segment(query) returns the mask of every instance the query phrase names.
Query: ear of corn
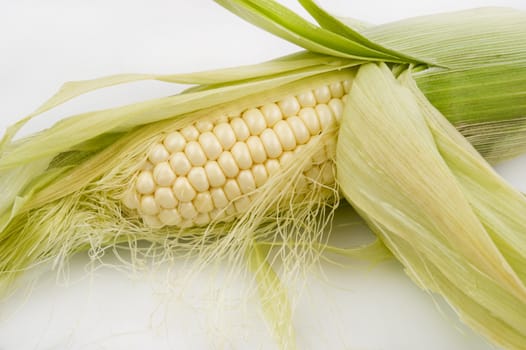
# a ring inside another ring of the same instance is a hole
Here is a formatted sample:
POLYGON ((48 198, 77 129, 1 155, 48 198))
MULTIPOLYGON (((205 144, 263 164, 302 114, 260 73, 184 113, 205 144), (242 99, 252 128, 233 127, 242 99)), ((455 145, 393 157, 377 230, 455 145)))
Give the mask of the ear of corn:
POLYGON ((468 143, 423 96, 408 72, 401 74, 399 83, 385 65, 378 66, 370 64, 362 66, 355 80, 342 121, 337 149, 338 180, 344 195, 370 224, 405 266, 408 273, 423 289, 442 294, 466 322, 501 346, 519 348, 526 343, 526 251, 525 224, 523 217, 526 207, 525 197, 503 181, 468 143))
POLYGON ((236 266, 244 265, 254 273, 265 312, 280 343, 285 347, 294 345, 285 281, 292 283, 298 272, 316 260, 323 249, 339 254, 377 259, 387 256, 385 247, 378 241, 353 250, 326 246, 326 232, 339 201, 339 182, 346 195, 423 288, 442 293, 467 321, 496 342, 514 348, 524 340, 524 238, 520 235, 523 198, 503 183, 427 101, 427 97, 489 160, 496 161, 522 152, 525 145, 524 64, 524 13, 497 11, 489 22, 487 12, 462 13, 447 19, 441 16, 377 27, 361 26, 359 32, 307 0, 300 1, 321 25, 320 29, 272 1, 220 0, 220 4, 244 18, 313 52, 303 52, 258 65, 202 73, 169 75, 133 74, 69 83, 34 113, 8 129, 0 145, 0 186, 7 189, 0 201, 0 291, 5 291, 21 271, 51 259, 58 270, 70 254, 89 248, 95 258, 106 247, 124 245, 161 261, 180 251, 195 253, 201 266, 223 259, 236 266), (182 94, 74 116, 28 138, 14 139, 21 127, 32 118, 79 95, 100 88, 145 79, 194 85, 182 94), (351 81, 361 64, 359 81, 349 105, 343 109, 342 81, 351 81), (339 138, 338 181, 334 181, 334 148, 342 109, 349 120, 339 138), (337 82, 339 92, 317 99, 315 89, 325 90, 337 82), (282 259, 280 281, 269 258, 282 259), (280 102, 295 108, 280 107, 281 119, 268 110, 280 102), (152 246, 140 251, 137 241, 152 241, 152 246), (406 33, 415 25, 422 42, 406 33), (371 130, 379 130, 386 135, 383 141, 371 130), (368 61, 385 61, 378 68, 368 61), (413 155, 422 161, 415 168, 413 155), (446 206, 455 197, 455 208, 446 206), (401 86, 393 76, 400 76, 401 86))

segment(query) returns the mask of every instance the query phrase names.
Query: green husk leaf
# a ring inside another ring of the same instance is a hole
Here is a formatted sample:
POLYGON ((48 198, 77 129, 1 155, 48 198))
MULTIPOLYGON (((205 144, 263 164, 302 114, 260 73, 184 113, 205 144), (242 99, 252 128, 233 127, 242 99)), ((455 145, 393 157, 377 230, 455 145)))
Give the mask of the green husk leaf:
POLYGON ((526 223, 522 219, 526 210, 526 199, 502 180, 472 147, 429 102, 418 89, 409 72, 402 73, 399 83, 386 66, 369 64, 361 67, 356 78, 342 120, 337 149, 337 177, 343 193, 406 268, 409 275, 424 289, 442 294, 467 323, 498 344, 519 348, 526 342, 526 291, 524 275, 526 263, 526 223))
POLYGON ((367 28, 373 26, 373 24, 359 20, 358 19, 349 17, 333 16, 334 17, 339 21, 348 27, 356 31, 361 32, 367 28))
POLYGON ((472 141, 483 155, 492 162, 515 156, 523 152, 526 148, 525 142, 526 138, 526 41, 526 12, 504 8, 482 8, 449 13, 418 17, 364 29, 362 33, 373 41, 423 60, 430 60, 446 68, 442 69, 432 67, 415 73, 414 77, 419 87, 429 101, 472 141))
POLYGON ((526 45, 521 59, 510 62, 490 62, 484 65, 467 68, 444 70, 427 70, 414 74, 419 87, 433 105, 446 115, 451 122, 457 125, 500 121, 512 119, 516 117, 526 117, 526 45))
MULTIPOLYGON (((229 102, 234 101, 272 89, 278 89, 282 86, 299 80, 320 74, 343 69, 357 65, 359 62, 335 58, 328 64, 322 64, 300 70, 278 74, 272 74, 266 79, 257 79, 232 85, 222 86, 217 88, 165 97, 105 110, 90 112, 70 117, 57 123, 52 127, 28 138, 10 143, 5 143, 1 149, 2 155, 0 162, 0 171, 18 166, 26 162, 38 159, 44 156, 53 156, 66 151, 71 151, 77 145, 104 134, 126 132, 139 126, 173 118, 177 116, 193 112, 229 102)), ((68 96, 72 94, 67 88, 58 93, 62 96, 68 96)), ((36 116, 32 114, 25 122, 36 116)), ((104 80, 98 80, 95 85, 104 80)))
MULTIPOLYGON (((2 188, 2 197, 0 201, 0 232, 2 232, 12 219, 21 209, 23 205, 31 195, 24 195, 23 192, 28 192, 27 188, 36 177, 35 174, 41 174, 46 170, 52 158, 45 158, 13 169, 11 169, 0 171, 0 188, 2 188)), ((29 192, 32 193, 31 189, 29 192)))
POLYGON ((354 31, 354 37, 346 37, 341 33, 318 27, 302 18, 292 11, 272 0, 216 0, 216 2, 238 16, 263 29, 311 51, 341 57, 372 61, 407 62, 417 63, 418 62, 406 56, 398 54, 391 50, 387 50, 380 46, 370 42, 354 31))
POLYGON ((512 158, 522 153, 526 150, 526 117, 518 117, 511 119, 496 121, 465 123, 455 125, 462 134, 477 150, 489 163, 496 163, 505 159, 512 158))
POLYGON ((316 66, 338 64, 338 60, 332 57, 309 52, 300 52, 266 62, 254 65, 183 74, 160 75, 156 74, 124 74, 109 76, 88 80, 67 82, 48 100, 33 112, 7 129, 0 143, 0 152, 15 137, 19 130, 33 118, 70 100, 86 93, 96 90, 112 86, 144 80, 156 80, 169 83, 211 85, 238 82, 247 82, 258 78, 271 76, 310 68, 316 66))
MULTIPOLYGON (((422 61, 413 57, 404 55, 404 54, 398 51, 392 50, 371 40, 370 40, 353 27, 345 23, 340 19, 332 15, 315 3, 317 2, 310 0, 298 0, 301 4, 318 23, 322 27, 334 33, 337 33, 349 39, 378 51, 383 52, 392 56, 397 57, 403 61, 408 63, 415 62, 422 62, 422 61)), ((432 61, 428 61, 430 64, 432 61)))

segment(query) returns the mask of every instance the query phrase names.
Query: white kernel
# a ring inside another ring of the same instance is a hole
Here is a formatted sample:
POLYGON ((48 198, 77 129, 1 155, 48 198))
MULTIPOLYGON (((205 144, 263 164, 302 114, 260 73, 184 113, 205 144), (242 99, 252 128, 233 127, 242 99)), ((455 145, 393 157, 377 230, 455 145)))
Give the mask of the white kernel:
POLYGON ((341 83, 342 82, 334 82, 329 85, 329 87, 332 98, 341 98, 344 94, 344 89, 341 83))
POLYGON ((236 180, 232 179, 228 179, 223 189, 227 199, 231 201, 236 199, 241 195, 241 191, 238 184, 236 180))
POLYGON ((316 99, 312 91, 307 91, 303 93, 302 93, 297 96, 297 99, 301 107, 314 107, 316 104, 316 99))
POLYGON ((178 203, 171 188, 161 187, 155 191, 155 195, 154 196, 156 201, 161 208, 171 209, 176 207, 178 203))
POLYGON ((243 214, 248 211, 249 207, 250 209, 251 202, 249 198, 245 196, 234 201, 234 205, 236 210, 239 214, 243 214))
POLYGON ((154 165, 167 160, 168 159, 170 155, 167 149, 161 144, 155 144, 150 151, 149 155, 149 159, 154 165))
POLYGON ((196 192, 186 177, 178 177, 175 181, 175 182, 172 188, 175 196, 179 201, 186 202, 190 201, 194 199, 196 195, 196 192))
POLYGON ((250 152, 246 143, 244 142, 238 142, 232 147, 231 151, 232 155, 240 169, 247 169, 251 167, 252 165, 252 160, 250 152))
POLYGON ((219 141, 213 133, 208 131, 201 134, 199 138, 199 142, 204 152, 209 160, 216 160, 219 156, 223 150, 221 145, 219 141))
POLYGON ((185 153, 181 152, 177 152, 171 156, 170 160, 169 160, 171 167, 176 175, 181 176, 185 175, 188 173, 192 166, 185 153))
POLYGON ((214 209, 214 205, 211 194, 211 193, 207 191, 205 192, 199 193, 193 201, 194 205, 198 212, 202 213, 206 213, 211 211, 214 209))
POLYGON ((344 80, 342 83, 344 90, 345 94, 348 94, 350 91, 352 86, 352 82, 349 80, 344 80))
POLYGON ((209 216, 208 213, 199 213, 193 220, 196 226, 202 226, 206 225, 211 221, 209 216))
POLYGON ((231 152, 223 152, 220 156, 217 161, 226 176, 232 178, 236 176, 239 172, 239 168, 231 152))
POLYGON ((212 122, 204 120, 200 120, 195 123, 195 126, 200 133, 208 132, 212 130, 214 125, 213 124, 212 122))
POLYGON ((198 213, 194 206, 192 202, 183 202, 185 203, 180 203, 179 206, 178 210, 182 218, 185 219, 191 220, 195 218, 198 214, 198 213))
POLYGON ((136 187, 137 191, 141 194, 152 194, 155 189, 155 182, 153 178, 152 173, 149 171, 141 171, 138 176, 136 180, 136 187))
POLYGON ((310 138, 310 132, 305 125, 303 121, 299 118, 295 116, 294 116, 287 119, 287 122, 290 128, 294 134, 297 144, 303 144, 307 143, 310 138))
POLYGON ((334 117, 330 108, 325 104, 318 104, 315 108, 320 124, 322 131, 327 131, 332 129, 337 126, 336 125, 336 121, 334 117))
POLYGON ((255 180, 253 175, 251 171, 249 170, 241 170, 239 174, 237 179, 239 187, 242 193, 245 194, 249 193, 255 190, 256 188, 255 180))
POLYGON ((315 135, 319 133, 321 129, 320 128, 320 124, 318 118, 314 109, 309 107, 310 108, 303 108, 298 115, 301 121, 302 121, 309 131, 311 135, 315 135))
POLYGON ((221 123, 216 126, 213 130, 213 131, 219 142, 222 146, 224 150, 228 150, 235 144, 236 140, 236 135, 233 130, 231 125, 228 123, 221 123))
POLYGON ((294 134, 286 121, 282 120, 275 125, 273 129, 279 140, 284 151, 288 151, 294 149, 296 146, 296 140, 294 134))
POLYGON ((260 110, 264 117, 266 121, 267 127, 271 127, 280 120, 282 120, 282 114, 280 108, 274 103, 264 104, 260 109, 260 110))
POLYGON ((344 106, 342 100, 337 98, 332 98, 328 105, 330 108, 337 122, 338 123, 339 123, 343 114, 343 110, 344 106))
POLYGON ((314 95, 318 104, 319 103, 325 104, 329 102, 331 98, 331 93, 329 87, 324 85, 317 88, 313 90, 314 95))
POLYGON ((161 222, 166 225, 171 226, 178 225, 182 222, 182 218, 177 209, 161 209, 160 213, 158 216, 161 222))
POLYGON ((180 130, 180 133, 183 135, 187 142, 192 141, 194 141, 198 139, 200 133, 199 132, 195 126, 191 125, 189 125, 180 130))
POLYGON ((193 167, 190 171, 187 176, 188 180, 197 192, 201 192, 206 191, 209 189, 209 185, 207 176, 204 168, 202 167, 193 167))
POLYGON ((174 153, 179 152, 183 150, 186 144, 186 140, 182 134, 176 131, 177 132, 172 132, 168 134, 165 138, 163 142, 166 148, 169 152, 174 153))
POLYGON ((256 187, 260 187, 260 186, 264 185, 268 178, 267 170, 263 164, 258 164, 253 166, 251 170, 253 175, 256 187))
POLYGON ((163 226, 163 224, 159 219, 157 216, 147 215, 143 215, 142 218, 143 221, 146 225, 147 226, 154 228, 159 228, 163 226))
POLYGON ((344 105, 348 102, 349 96, 348 94, 345 94, 341 99, 344 104, 344 105))
POLYGON ((263 144, 260 138, 256 136, 252 136, 247 139, 246 143, 250 153, 252 159, 254 163, 260 163, 264 162, 267 158, 267 155, 263 144))
POLYGON ((154 196, 150 195, 144 195, 146 196, 142 196, 140 204, 140 212, 147 215, 156 215, 158 214, 160 209, 156 201, 155 200, 154 196))
POLYGON ((250 132, 247 125, 246 124, 241 118, 236 118, 231 120, 230 124, 238 141, 244 141, 250 136, 250 132))
POLYGON ((297 115, 300 109, 300 106, 298 100, 293 96, 289 96, 278 102, 278 106, 279 106, 284 117, 288 117, 292 116, 297 115))
POLYGON ((253 109, 249 109, 243 113, 242 117, 248 127, 250 131, 251 135, 259 135, 267 126, 266 120, 260 110, 255 108, 251 108, 253 109))
POLYGON ((262 142, 264 146, 266 152, 269 158, 276 158, 280 156, 283 150, 280 142, 275 132, 271 129, 265 129, 260 136, 262 142))
POLYGON ((279 161, 276 159, 270 159, 266 161, 265 166, 269 177, 279 172, 281 168, 279 161))
POLYGON ((139 197, 138 193, 134 190, 128 190, 122 199, 123 203, 127 208, 132 209, 137 209, 139 205, 139 197))
POLYGON ((167 162, 163 162, 156 165, 153 172, 153 176, 156 183, 160 186, 169 186, 172 184, 176 177, 169 163, 167 162))
POLYGON ((285 152, 280 156, 279 161, 280 163, 282 168, 283 168, 289 165, 293 159, 294 153, 292 152, 285 152))
POLYGON ((200 144, 196 141, 192 141, 188 142, 185 148, 185 153, 188 159, 193 166, 201 166, 205 164, 207 160, 206 156, 200 144))
POLYGON ((229 203, 229 201, 224 191, 220 188, 215 188, 210 190, 210 192, 213 203, 216 208, 221 209, 226 207, 229 203))
POLYGON ((225 183, 226 179, 225 175, 216 161, 209 161, 205 166, 205 170, 210 186, 214 187, 218 187, 223 185, 225 183))

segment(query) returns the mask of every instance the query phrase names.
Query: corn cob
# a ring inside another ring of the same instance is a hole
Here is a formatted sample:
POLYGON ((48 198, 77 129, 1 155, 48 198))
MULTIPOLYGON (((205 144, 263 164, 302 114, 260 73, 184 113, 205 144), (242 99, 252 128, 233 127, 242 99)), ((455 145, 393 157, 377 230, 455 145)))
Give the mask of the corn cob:
POLYGON ((314 182, 319 178, 324 185, 332 186, 335 182, 332 167, 327 165, 335 155, 335 142, 328 142, 334 137, 351 84, 350 80, 335 82, 255 108, 247 109, 240 114, 209 121, 203 118, 183 129, 164 133, 161 139, 150 147, 147 158, 122 202, 128 207, 137 210, 146 224, 152 227, 172 226, 189 227, 196 225, 208 225, 212 220, 220 222, 238 217, 247 211, 258 188, 264 185, 268 178, 295 160, 294 155, 299 153, 304 145, 315 143, 323 135, 328 144, 318 151, 304 170, 304 176, 314 182))

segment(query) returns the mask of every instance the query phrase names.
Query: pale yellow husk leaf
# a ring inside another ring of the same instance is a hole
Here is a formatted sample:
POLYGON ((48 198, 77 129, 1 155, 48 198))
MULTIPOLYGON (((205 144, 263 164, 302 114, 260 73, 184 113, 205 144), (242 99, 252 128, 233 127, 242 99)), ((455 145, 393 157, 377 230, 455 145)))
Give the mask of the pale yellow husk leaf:
POLYGON ((418 89, 408 70, 397 79, 386 65, 367 64, 361 67, 356 78, 343 116, 337 149, 337 177, 344 195, 353 205, 405 266, 408 273, 423 289, 441 294, 468 324, 499 345, 520 349, 526 344, 526 292, 525 281, 526 251, 526 224, 522 219, 526 210, 526 199, 502 179, 472 147, 426 99, 418 89))

